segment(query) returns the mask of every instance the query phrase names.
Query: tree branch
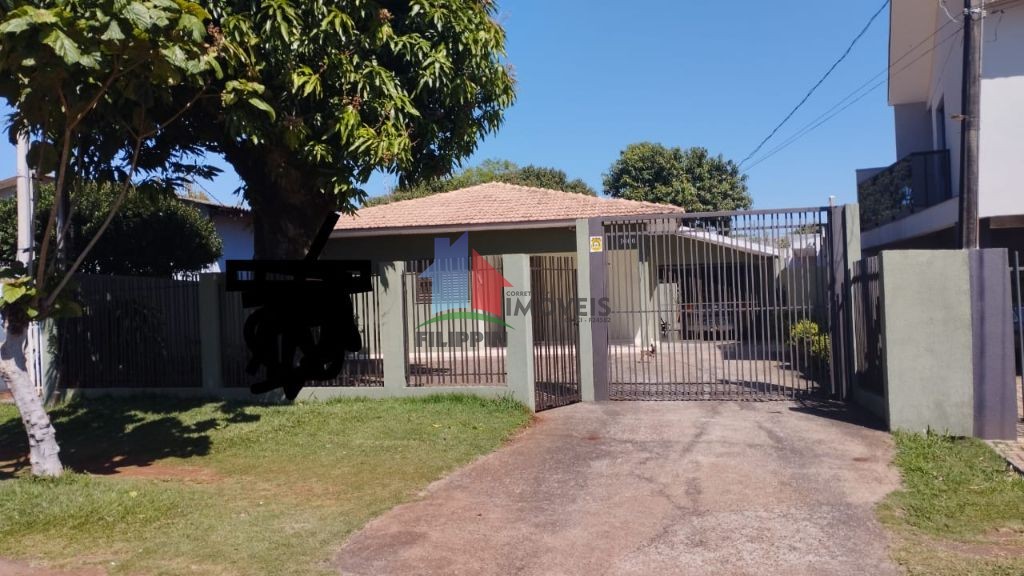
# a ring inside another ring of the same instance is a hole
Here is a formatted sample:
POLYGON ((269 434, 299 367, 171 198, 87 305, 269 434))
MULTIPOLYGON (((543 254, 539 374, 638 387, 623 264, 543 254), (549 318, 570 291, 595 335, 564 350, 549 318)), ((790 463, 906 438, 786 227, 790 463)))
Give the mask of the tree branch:
POLYGON ((89 253, 102 236, 113 220, 127 196, 129 190, 133 188, 132 182, 142 145, 142 138, 137 138, 135 142, 129 172, 119 194, 101 225, 87 245, 82 250, 72 265, 65 273, 58 285, 48 296, 45 303, 47 309, 52 305, 82 264, 89 253))
POLYGON ((46 266, 50 242, 50 237, 56 224, 57 213, 62 200, 63 188, 66 179, 68 160, 71 144, 71 129, 64 129, 60 164, 57 181, 55 185, 54 198, 41 243, 39 258, 37 264, 36 280, 37 286, 37 295, 34 299, 33 305, 37 304, 46 276, 46 266))
MULTIPOLYGON (((81 266, 87 256, 105 232, 122 206, 130 189, 134 188, 132 182, 136 172, 143 142, 179 118, 202 96, 206 89, 205 86, 184 106, 155 128, 146 133, 142 133, 135 137, 134 146, 126 178, 118 195, 104 220, 89 242, 79 254, 73 264, 69 267, 56 287, 47 297, 45 304, 47 308, 53 305, 60 293, 70 281, 73 276, 81 266)), ((51 216, 55 217, 55 213, 51 211, 51 216)))

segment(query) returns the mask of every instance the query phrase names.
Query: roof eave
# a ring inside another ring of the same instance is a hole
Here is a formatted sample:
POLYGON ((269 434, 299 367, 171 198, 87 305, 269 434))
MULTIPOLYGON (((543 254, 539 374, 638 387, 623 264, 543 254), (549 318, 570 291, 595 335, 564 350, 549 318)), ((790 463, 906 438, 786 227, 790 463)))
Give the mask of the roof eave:
POLYGON ((345 238, 406 235, 440 234, 447 233, 513 230, 568 228, 575 227, 576 219, 562 219, 560 220, 478 223, 436 226, 407 226, 372 228, 350 228, 336 229, 331 233, 331 238, 345 238))

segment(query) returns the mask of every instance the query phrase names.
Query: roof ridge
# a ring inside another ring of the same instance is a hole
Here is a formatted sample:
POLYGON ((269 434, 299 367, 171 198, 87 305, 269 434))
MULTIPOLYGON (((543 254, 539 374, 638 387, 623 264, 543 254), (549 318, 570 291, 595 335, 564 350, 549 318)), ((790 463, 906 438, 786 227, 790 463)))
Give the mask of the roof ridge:
POLYGON ((361 208, 354 215, 342 217, 335 229, 409 229, 445 226, 469 226, 572 221, 582 218, 684 213, 684 209, 677 206, 622 198, 611 198, 552 189, 493 181, 443 192, 361 208))

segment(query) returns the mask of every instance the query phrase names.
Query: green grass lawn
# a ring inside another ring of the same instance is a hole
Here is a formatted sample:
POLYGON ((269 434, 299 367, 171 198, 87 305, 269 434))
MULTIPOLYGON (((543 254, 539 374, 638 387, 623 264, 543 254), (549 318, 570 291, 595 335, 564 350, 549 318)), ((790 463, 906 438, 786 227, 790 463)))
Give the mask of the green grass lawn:
POLYGON ((955 439, 943 436, 897 433, 895 437, 897 448, 895 463, 903 477, 903 489, 890 495, 879 508, 880 519, 892 530, 894 557, 911 575, 958 576, 1019 576, 1024 574, 1024 479, 1007 469, 1005 462, 983 442, 972 439, 955 439))
POLYGON ((306 575, 331 572, 327 563, 346 536, 383 511, 413 497, 430 482, 498 447, 531 419, 527 411, 516 402, 459 396, 439 396, 420 399, 347 400, 279 406, 266 406, 154 398, 126 400, 95 400, 66 405, 53 412, 66 466, 79 471, 57 480, 38 480, 25 476, 26 461, 11 461, 25 452, 24 432, 12 406, 0 406, 0 557, 38 560, 55 567, 102 566, 112 574, 306 575))

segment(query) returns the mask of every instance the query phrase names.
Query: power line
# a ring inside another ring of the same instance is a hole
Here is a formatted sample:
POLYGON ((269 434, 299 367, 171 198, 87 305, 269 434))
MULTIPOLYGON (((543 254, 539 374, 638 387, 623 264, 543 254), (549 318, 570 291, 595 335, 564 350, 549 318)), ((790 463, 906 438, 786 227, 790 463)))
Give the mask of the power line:
MULTIPOLYGON (((813 120, 783 143, 760 158, 745 169, 745 174, 755 167, 788 147, 808 134, 837 116, 888 82, 888 78, 869 86, 866 91, 860 93, 862 89, 866 87, 879 76, 888 72, 886 70, 874 77, 851 93, 831 108, 813 120), (842 106, 842 104, 859 93, 857 97, 842 106)), ((904 71, 917 62, 957 36, 961 32, 962 26, 931 48, 922 53, 895 72, 894 76, 904 71)), ((922 44, 923 42, 913 48, 893 64, 894 65, 900 61, 922 44)))
MULTIPOLYGON (((821 115, 791 137, 784 143, 763 156, 747 168, 744 173, 788 147, 800 139, 837 116, 879 88, 885 85, 888 79, 883 80, 871 86, 853 100, 833 113, 828 114, 838 106, 835 106, 821 115)), ((905 70, 918 61, 959 34, 959 29, 947 37, 934 47, 923 53, 902 68, 896 71, 895 75, 905 70)), ((860 91, 860 88, 844 100, 860 91)))
POLYGON ((849 55, 855 46, 867 32, 871 26, 889 4, 889 0, 885 0, 881 6, 871 17, 867 23, 857 35, 843 53, 817 82, 804 96, 800 101, 772 131, 760 142, 756 148, 741 161, 739 165, 741 166, 760 151, 763 147, 796 113, 810 98, 825 81, 849 55))
MULTIPOLYGON (((886 84, 888 77, 879 82, 872 85, 878 78, 893 70, 894 67, 927 42, 939 34, 951 22, 947 22, 931 35, 920 42, 883 70, 866 81, 830 108, 812 120, 783 143, 760 158, 745 169, 744 173, 748 172, 756 166, 789 146, 804 136, 838 115, 880 87, 886 84), (866 88, 868 89, 861 93, 866 88)), ((962 29, 961 27, 927 50, 920 54, 905 66, 897 70, 893 75, 899 74, 915 63, 958 35, 962 29)))

